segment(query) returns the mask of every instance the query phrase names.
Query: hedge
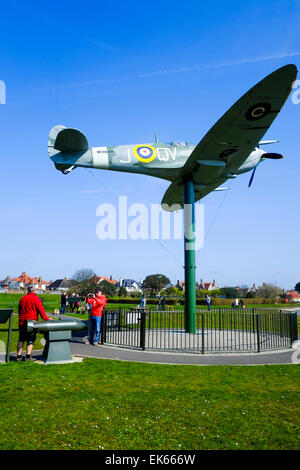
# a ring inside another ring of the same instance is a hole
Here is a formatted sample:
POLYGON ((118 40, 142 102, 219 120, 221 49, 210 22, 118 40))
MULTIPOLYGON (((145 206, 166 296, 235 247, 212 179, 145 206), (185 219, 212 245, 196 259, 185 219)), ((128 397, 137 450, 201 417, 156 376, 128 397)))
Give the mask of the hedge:
MULTIPOLYGON (((243 298, 244 305, 251 304, 270 304, 281 303, 280 299, 276 300, 276 299, 261 298, 257 297, 258 298, 243 298)), ((123 298, 109 298, 108 302, 111 304, 117 303, 118 304, 125 304, 140 305, 140 298, 125 297, 123 298)), ((211 298, 211 305, 231 305, 234 299, 215 298, 211 298)), ((166 298, 166 305, 184 305, 185 301, 184 298, 166 298)), ((149 305, 158 305, 158 299, 148 298, 146 303, 149 305)), ((196 305, 206 305, 206 298, 196 298, 196 305)))

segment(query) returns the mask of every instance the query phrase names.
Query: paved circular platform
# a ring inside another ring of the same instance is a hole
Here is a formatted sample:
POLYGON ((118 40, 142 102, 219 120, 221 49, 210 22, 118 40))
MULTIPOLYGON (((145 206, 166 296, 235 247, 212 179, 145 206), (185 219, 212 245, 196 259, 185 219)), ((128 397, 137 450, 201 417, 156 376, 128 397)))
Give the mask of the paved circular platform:
MULTIPOLYGON (((295 349, 289 348, 258 353, 254 351, 235 353, 237 352, 207 353, 204 354, 198 353, 169 352, 148 350, 144 351, 137 349, 107 345, 94 346, 90 345, 85 345, 87 331, 79 331, 72 338, 70 342, 71 353, 75 358, 84 357, 113 360, 138 362, 162 364, 187 365, 251 365, 284 364, 293 364, 300 362, 300 357, 295 357, 295 349)), ((40 357, 42 350, 40 351, 33 351, 33 357, 40 357)), ((12 352, 11 359, 16 359, 16 354, 12 352)), ((243 340, 245 341, 250 339, 249 335, 243 340)))
POLYGON ((257 352, 244 353, 197 354, 176 352, 146 351, 104 345, 96 346, 84 344, 85 337, 74 337, 70 343, 72 355, 77 356, 124 361, 128 361, 163 364, 202 365, 253 365, 276 364, 293 364, 292 356, 295 350, 291 348, 277 351, 256 353, 257 352))
MULTIPOLYGON (((256 332, 245 330, 229 330, 205 329, 205 331, 197 330, 194 334, 188 333, 184 330, 175 328, 171 330, 155 328, 145 330, 145 349, 150 350, 183 352, 202 353, 202 348, 205 353, 244 352, 245 353, 258 351, 258 337, 256 332)), ((106 333, 106 344, 117 345, 123 347, 128 347, 138 349, 140 342, 140 334, 128 334, 125 329, 120 331, 108 330, 106 333)), ((290 345, 290 338, 268 333, 260 333, 259 338, 260 349, 263 351, 269 351, 288 348, 290 345)))

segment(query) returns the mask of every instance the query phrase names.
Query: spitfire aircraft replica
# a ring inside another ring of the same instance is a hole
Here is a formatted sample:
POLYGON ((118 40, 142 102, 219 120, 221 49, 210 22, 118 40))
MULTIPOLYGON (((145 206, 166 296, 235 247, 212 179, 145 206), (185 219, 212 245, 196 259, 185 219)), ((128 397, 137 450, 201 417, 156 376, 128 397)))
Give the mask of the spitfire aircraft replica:
POLYGON ((48 142, 48 152, 57 169, 66 175, 77 167, 92 168, 142 174, 167 180, 171 183, 162 200, 162 208, 170 212, 184 208, 185 228, 185 331, 191 333, 196 333, 195 250, 194 248, 195 234, 194 204, 212 191, 226 189, 220 187, 225 181, 245 172, 253 171, 248 185, 251 186, 257 166, 266 159, 283 159, 281 154, 265 152, 260 146, 279 141, 260 141, 282 108, 290 93, 297 75, 296 65, 291 64, 280 68, 269 75, 253 87, 245 94, 222 116, 197 145, 177 142, 168 144, 158 142, 135 145, 126 145, 111 147, 89 147, 88 141, 84 134, 76 129, 57 126, 50 131, 48 142))

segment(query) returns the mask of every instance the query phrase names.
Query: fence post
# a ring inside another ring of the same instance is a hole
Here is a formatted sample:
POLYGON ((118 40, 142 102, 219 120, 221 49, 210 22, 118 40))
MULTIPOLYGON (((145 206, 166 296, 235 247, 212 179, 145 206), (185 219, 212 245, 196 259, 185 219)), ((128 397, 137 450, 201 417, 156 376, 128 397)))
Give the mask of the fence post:
POLYGON ((256 320, 256 326, 257 342, 257 351, 259 354, 260 350, 260 331, 259 318, 259 314, 255 314, 256 320))
POLYGON ((90 321, 91 314, 90 316, 90 312, 89 310, 88 317, 88 338, 90 338, 90 325, 91 319, 90 321))
POLYGON ((122 330, 121 329, 121 308, 119 308, 118 313, 118 331, 122 330))
POLYGON ((145 337, 146 315, 145 310, 144 310, 142 311, 141 312, 140 332, 140 346, 142 350, 145 350, 145 337))
POLYGON ((254 308, 251 309, 252 315, 253 330, 253 333, 255 333, 255 315, 254 308))
POLYGON ((201 328, 202 330, 202 353, 203 355, 205 351, 204 338, 204 313, 201 314, 202 322, 201 328))
POLYGON ((106 312, 104 312, 103 315, 102 320, 101 337, 101 344, 104 344, 106 341, 106 312))
POLYGON ((290 315, 290 331, 291 347, 293 343, 293 342, 297 340, 298 339, 297 324, 297 312, 291 312, 290 315))

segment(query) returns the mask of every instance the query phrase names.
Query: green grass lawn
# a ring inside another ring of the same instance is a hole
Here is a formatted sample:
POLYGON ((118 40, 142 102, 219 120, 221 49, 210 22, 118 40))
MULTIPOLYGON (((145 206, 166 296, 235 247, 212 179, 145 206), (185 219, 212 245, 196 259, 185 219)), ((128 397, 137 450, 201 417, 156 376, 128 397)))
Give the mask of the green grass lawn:
MULTIPOLYGON (((44 307, 47 313, 53 313, 55 309, 60 309, 60 295, 45 293, 47 294, 39 294, 38 296, 43 302, 44 307)), ((9 308, 13 308, 15 313, 17 312, 19 299, 25 294, 6 294, 0 293, 0 309, 9 308)), ((278 304, 247 304, 247 308, 276 308, 283 309, 294 305, 278 304)), ((107 308, 117 309, 119 307, 125 308, 129 307, 133 307, 133 304, 127 304, 109 303, 108 300, 107 308)), ((174 306, 174 310, 183 310, 184 306, 180 305, 174 306)), ((226 306, 212 306, 212 308, 232 308, 228 305, 226 306)), ((156 306, 151 304, 151 309, 156 310, 156 306)), ((198 308, 205 308, 205 306, 198 306, 198 308)))
POLYGON ((0 449, 44 450, 48 449, 93 450, 143 450, 266 449, 299 449, 299 401, 300 369, 298 365, 246 366, 194 366, 160 365, 91 359, 86 359, 81 363, 47 366, 34 363, 9 363, 0 366, 0 400, 1 404, 0 427, 0 449))
MULTIPOLYGON (((13 308, 14 313, 18 312, 18 303, 20 299, 24 294, 6 294, 0 293, 0 309, 13 308)), ((54 312, 54 309, 60 308, 60 296, 53 294, 39 294, 38 296, 43 302, 44 307, 47 312, 54 312)))

